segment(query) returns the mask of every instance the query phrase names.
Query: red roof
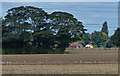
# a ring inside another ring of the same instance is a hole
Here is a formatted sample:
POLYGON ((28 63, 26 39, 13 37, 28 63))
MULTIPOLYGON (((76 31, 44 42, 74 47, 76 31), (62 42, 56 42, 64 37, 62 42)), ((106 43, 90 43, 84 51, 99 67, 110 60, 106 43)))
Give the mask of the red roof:
POLYGON ((93 46, 92 44, 88 44, 88 45, 93 46))
POLYGON ((72 42, 74 43, 70 43, 70 45, 76 44, 80 44, 77 42, 72 42))

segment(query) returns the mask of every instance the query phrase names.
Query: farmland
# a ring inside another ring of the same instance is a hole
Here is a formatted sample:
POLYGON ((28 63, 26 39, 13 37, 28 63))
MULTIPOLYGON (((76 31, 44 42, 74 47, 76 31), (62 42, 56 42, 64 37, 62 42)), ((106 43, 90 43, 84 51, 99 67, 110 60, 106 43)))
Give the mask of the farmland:
POLYGON ((77 64, 75 65, 3 65, 3 74, 117 74, 118 66, 119 65, 113 64, 77 64))
POLYGON ((77 52, 77 54, 40 54, 22 55, 3 55, 2 58, 2 70, 3 74, 106 74, 108 73, 113 74, 117 74, 118 68, 118 51, 116 50, 68 50, 71 51, 77 52), (35 70, 37 71, 34 71, 35 70))

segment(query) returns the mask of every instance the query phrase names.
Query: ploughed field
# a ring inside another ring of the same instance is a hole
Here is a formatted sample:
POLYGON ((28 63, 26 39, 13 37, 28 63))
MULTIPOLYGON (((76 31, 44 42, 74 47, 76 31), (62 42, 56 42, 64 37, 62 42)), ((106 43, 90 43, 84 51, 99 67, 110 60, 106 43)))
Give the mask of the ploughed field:
POLYGON ((118 50, 68 50, 70 53, 71 51, 78 54, 42 54, 18 55, 2 55, 2 61, 0 62, 2 65, 2 70, 3 74, 117 74, 118 72, 118 50))
MULTIPOLYGON (((118 65, 116 64, 73 64, 75 65, 71 64, 67 64, 69 65, 3 65, 2 68, 2 74, 114 74, 118 74, 118 65)), ((26 75, 21 75, 24 76, 28 76, 26 75)), ((45 76, 43 75, 41 75, 43 76, 45 76)), ((68 76, 70 75, 66 75, 68 76)), ((46 76, 48 75, 45 75, 46 76)))
MULTIPOLYGON (((34 55, 36 54, 32 55, 3 55, 2 58, 2 62, 0 62, 4 65, 8 65, 12 64, 17 65, 22 65, 20 64, 25 65, 45 65, 43 64, 48 65, 52 65, 56 64, 54 65, 59 64, 57 65, 62 64, 62 65, 67 64, 100 64, 102 63, 107 64, 118 63, 118 51, 116 50, 99 50, 101 51, 97 50, 79 50, 79 53, 80 54, 40 54, 36 55, 38 54, 34 55)), ((78 50, 72 50, 74 51, 78 51, 78 50)))

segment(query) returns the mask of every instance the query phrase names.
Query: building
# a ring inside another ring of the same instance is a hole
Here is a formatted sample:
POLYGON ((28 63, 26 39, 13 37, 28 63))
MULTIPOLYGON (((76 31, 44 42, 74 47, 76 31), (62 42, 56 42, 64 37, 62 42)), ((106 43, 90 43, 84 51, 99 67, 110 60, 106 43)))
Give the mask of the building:
POLYGON ((74 42, 72 43, 70 43, 69 47, 72 48, 82 48, 82 45, 78 44, 80 43, 74 42))
POLYGON ((93 45, 92 44, 88 44, 84 47, 89 48, 93 48, 93 45))

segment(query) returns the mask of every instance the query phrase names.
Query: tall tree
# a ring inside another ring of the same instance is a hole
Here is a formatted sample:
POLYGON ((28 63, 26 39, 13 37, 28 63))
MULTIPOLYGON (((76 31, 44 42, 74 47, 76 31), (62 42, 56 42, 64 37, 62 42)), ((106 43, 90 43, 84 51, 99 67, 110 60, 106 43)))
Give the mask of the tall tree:
POLYGON ((117 29, 114 34, 111 38, 112 42, 115 46, 120 47, 120 28, 117 28, 117 29))
POLYGON ((2 17, 0 17, 0 55, 2 51, 1 52, 2 46, 2 17))
POLYGON ((55 49, 61 51, 61 53, 63 53, 65 49, 69 44, 70 42, 75 41, 81 38, 81 37, 85 30, 83 24, 82 26, 82 22, 78 21, 77 19, 72 16, 74 15, 64 12, 53 12, 52 14, 48 14, 43 10, 40 8, 38 8, 30 6, 22 6, 14 8, 8 10, 7 13, 8 13, 5 17, 5 19, 2 26, 3 26, 2 32, 3 36, 3 44, 4 48, 17 49, 21 49, 24 51, 19 51, 19 53, 48 53, 48 51, 54 50, 55 52, 55 49), (33 51, 29 51, 32 49, 33 46, 33 51))
POLYGON ((21 6, 19 7, 13 8, 8 10, 7 13, 9 13, 5 16, 5 20, 3 24, 3 46, 7 45, 8 46, 15 48, 20 48, 25 47, 23 48, 27 47, 28 41, 29 43, 32 39, 33 41, 33 36, 36 32, 40 32, 40 29, 44 28, 44 22, 45 22, 47 17, 47 13, 43 10, 40 8, 38 8, 30 6, 21 6))
POLYGON ((103 24, 103 26, 101 32, 105 32, 108 36, 108 28, 106 20, 103 24))
POLYGON ((56 49, 60 49, 62 51, 66 50, 65 49, 69 44, 69 43, 80 39, 85 30, 83 24, 82 26, 82 22, 78 21, 76 18, 75 19, 73 15, 65 12, 53 12, 49 17, 51 21, 52 22, 50 22, 53 27, 52 26, 52 30, 56 31, 55 32, 54 35, 56 36, 55 41, 55 42, 57 45, 56 49))

